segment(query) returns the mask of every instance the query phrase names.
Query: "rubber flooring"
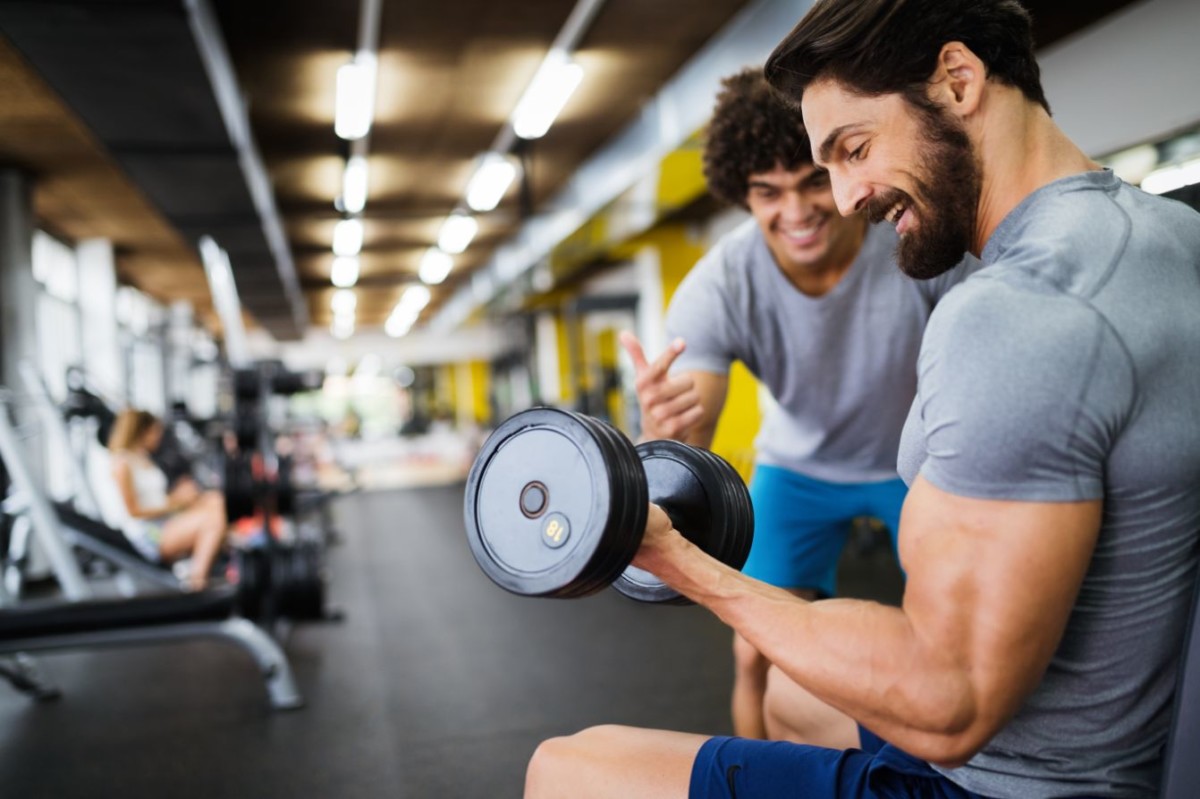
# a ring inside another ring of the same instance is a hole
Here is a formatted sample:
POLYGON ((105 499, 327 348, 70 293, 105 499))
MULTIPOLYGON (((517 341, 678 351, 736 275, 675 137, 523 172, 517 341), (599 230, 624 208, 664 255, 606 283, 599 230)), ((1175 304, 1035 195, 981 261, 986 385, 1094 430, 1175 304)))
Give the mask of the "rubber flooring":
MULTIPOLYGON (((53 797, 518 797, 526 762, 539 741, 598 723, 620 723, 716 734, 729 732, 730 631, 701 608, 642 606, 609 591, 582 600, 560 601, 513 597, 490 584, 470 557, 462 528, 462 485, 350 496, 335 508, 343 541, 330 552, 333 603, 346 610, 344 622, 296 626, 284 643, 307 706, 295 712, 271 712, 257 671, 241 651, 208 641, 38 655, 38 663, 65 693, 58 702, 37 705, 0 682, 0 796, 53 797)), ((842 565, 846 590, 894 600, 899 577, 887 556, 842 565)))

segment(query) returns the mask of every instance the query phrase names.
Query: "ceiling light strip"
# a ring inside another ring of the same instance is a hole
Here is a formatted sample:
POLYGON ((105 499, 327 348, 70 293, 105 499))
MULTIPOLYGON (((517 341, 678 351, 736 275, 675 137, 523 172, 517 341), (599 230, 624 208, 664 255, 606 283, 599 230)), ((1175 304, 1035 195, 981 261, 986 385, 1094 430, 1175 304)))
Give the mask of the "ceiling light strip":
MULTIPOLYGON (((606 1, 607 0, 578 0, 550 47, 549 51, 560 51, 569 55, 577 48, 606 1)), ((507 153, 513 148, 517 138, 511 123, 506 123, 501 129, 489 150, 492 152, 507 153)))
POLYGON ((276 272, 287 296, 293 322, 298 333, 302 334, 309 322, 307 302, 300 286, 291 251, 279 214, 270 180, 254 140, 244 99, 216 16, 207 0, 184 0, 189 23, 205 70, 212 84, 214 96, 227 132, 238 155, 238 160, 254 205, 260 219, 265 239, 274 259, 276 272))
POLYGON ((706 123, 721 78, 751 63, 761 63, 776 45, 781 31, 790 29, 811 3, 806 0, 759 0, 746 7, 677 72, 644 107, 636 119, 584 163, 580 165, 556 195, 544 203, 544 211, 533 217, 491 255, 487 264, 475 273, 488 278, 489 292, 475 291, 466 283, 441 305, 429 325, 441 334, 459 327, 480 307, 542 259, 600 209, 654 168, 663 157, 706 123))
MULTIPOLYGON (((569 58, 577 47, 604 5, 605 0, 578 0, 559 32, 509 120, 500 129, 491 147, 479 160, 466 191, 465 206, 477 212, 493 211, 516 177, 517 170, 509 155, 516 143, 519 127, 523 138, 537 138, 545 133, 581 79, 583 70, 569 58), (526 116, 526 105, 530 113, 526 116)), ((460 206, 443 224, 437 245, 445 253, 458 254, 467 248, 478 229, 478 223, 460 206)), ((437 257, 436 266, 427 263, 434 257, 432 250, 426 253, 421 276, 426 283, 435 284, 446 278, 441 272, 448 262, 437 257)))

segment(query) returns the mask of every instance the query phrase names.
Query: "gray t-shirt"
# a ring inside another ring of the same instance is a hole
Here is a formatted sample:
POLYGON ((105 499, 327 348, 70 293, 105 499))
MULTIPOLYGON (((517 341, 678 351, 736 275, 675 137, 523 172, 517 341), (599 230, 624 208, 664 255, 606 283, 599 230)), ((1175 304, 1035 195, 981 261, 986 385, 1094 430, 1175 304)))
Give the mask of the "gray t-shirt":
POLYGON ((935 301, 979 265, 973 257, 935 281, 918 282, 900 274, 893 257, 898 238, 890 225, 870 227, 859 254, 839 283, 822 297, 810 297, 794 287, 778 267, 754 218, 727 234, 693 267, 672 298, 665 322, 669 336, 684 338, 687 348, 674 364, 674 371, 705 371, 725 375, 734 360, 741 360, 770 391, 778 406, 765 416, 756 444, 758 461, 831 482, 846 483, 894 479, 899 437, 916 388, 916 360, 924 327, 935 301))
POLYGON ((1006 217, 985 246, 982 268, 939 305, 929 323, 919 359, 919 390, 901 443, 899 469, 910 484, 918 473, 942 490, 969 497, 1042 502, 1104 500, 1102 527, 1091 563, 1060 644, 1040 684, 1009 724, 966 766, 945 772, 956 784, 993 797, 1151 796, 1157 793, 1180 652, 1200 551, 1200 215, 1179 203, 1148 195, 1119 181, 1111 172, 1097 171, 1062 179, 1034 192, 1006 217))

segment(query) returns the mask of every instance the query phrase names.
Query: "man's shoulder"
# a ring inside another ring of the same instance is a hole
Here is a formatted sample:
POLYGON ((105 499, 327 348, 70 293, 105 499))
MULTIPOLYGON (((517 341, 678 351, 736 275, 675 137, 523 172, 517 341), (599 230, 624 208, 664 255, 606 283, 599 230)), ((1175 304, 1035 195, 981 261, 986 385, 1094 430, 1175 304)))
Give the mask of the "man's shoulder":
POLYGON ((751 282, 752 274, 766 249, 765 240, 755 220, 751 218, 742 222, 721 236, 693 266, 685 277, 684 285, 689 288, 705 285, 715 286, 723 291, 732 289, 751 282))
POLYGON ((1105 322, 1095 307, 1073 294, 1024 276, 984 270, 962 283, 936 306, 931 314, 922 345, 923 357, 927 362, 944 356, 951 360, 966 359, 994 364, 1016 360, 1027 363, 1038 362, 1047 365, 1058 362, 1069 363, 1091 351, 1105 322))
POLYGON ((710 249, 704 260, 714 258, 728 265, 738 265, 756 259, 766 246, 765 238, 756 220, 750 216, 722 235, 710 249))

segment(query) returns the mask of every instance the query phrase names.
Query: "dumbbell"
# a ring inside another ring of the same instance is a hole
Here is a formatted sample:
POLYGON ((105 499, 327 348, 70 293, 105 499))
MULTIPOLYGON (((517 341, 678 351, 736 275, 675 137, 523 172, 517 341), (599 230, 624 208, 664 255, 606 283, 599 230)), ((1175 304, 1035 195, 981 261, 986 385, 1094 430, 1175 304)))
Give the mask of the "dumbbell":
POLYGON ((680 533, 709 554, 739 570, 749 554, 753 531, 753 513, 748 492, 738 473, 717 454, 666 439, 634 446, 617 428, 586 415, 550 408, 536 408, 511 416, 488 438, 472 466, 467 482, 464 511, 469 547, 484 573, 501 588, 525 596, 572 598, 594 594, 611 584, 624 595, 644 602, 682 604, 690 602, 646 571, 629 566, 641 543, 650 501, 662 507, 680 533))
POLYGON ((236 575, 238 609, 242 616, 254 620, 262 620, 267 612, 269 596, 273 615, 298 621, 321 619, 326 615, 325 595, 327 576, 320 547, 312 542, 297 542, 292 544, 276 544, 270 548, 255 548, 235 551, 232 567, 236 575))

